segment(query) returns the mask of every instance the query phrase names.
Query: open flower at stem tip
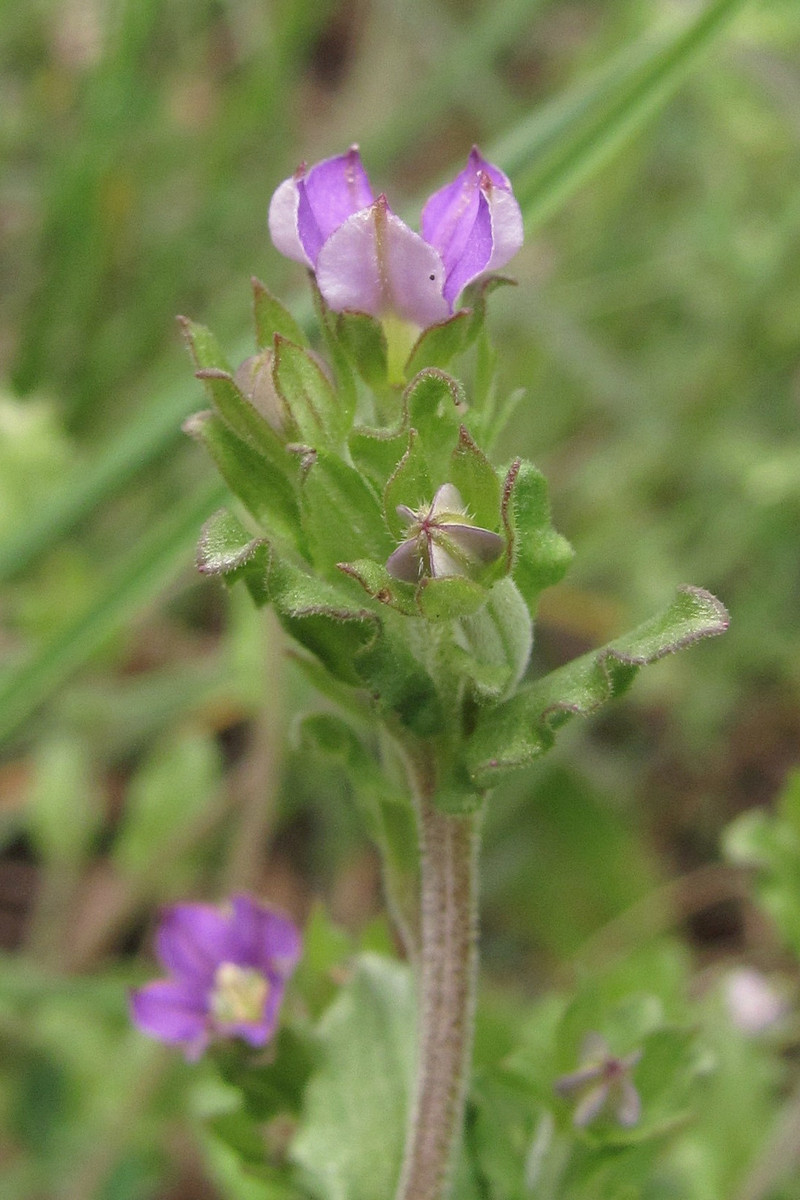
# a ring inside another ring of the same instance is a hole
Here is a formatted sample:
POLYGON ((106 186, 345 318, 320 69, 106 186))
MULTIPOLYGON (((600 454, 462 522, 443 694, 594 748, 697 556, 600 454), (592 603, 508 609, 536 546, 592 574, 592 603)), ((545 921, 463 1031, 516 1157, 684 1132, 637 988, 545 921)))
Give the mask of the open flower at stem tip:
POLYGON ((300 934, 290 919, 245 895, 236 895, 224 909, 197 903, 178 904, 166 909, 156 935, 156 954, 170 976, 132 991, 130 1004, 132 1021, 143 1032, 162 1041, 181 1045, 188 1060, 196 1060, 214 1037, 239 1037, 253 1046, 262 1046, 273 1036, 287 980, 299 958, 301 949, 300 934))
POLYGON ((356 310, 380 319, 392 315, 421 329, 449 318, 460 292, 483 272, 502 268, 520 248, 523 238, 522 216, 507 176, 473 148, 464 169, 451 182, 430 196, 422 211, 421 234, 415 232, 391 211, 385 195, 375 196, 355 145, 347 153, 323 161, 308 169, 303 165, 276 189, 269 208, 269 227, 274 244, 281 253, 312 268, 326 304, 335 311, 356 310))

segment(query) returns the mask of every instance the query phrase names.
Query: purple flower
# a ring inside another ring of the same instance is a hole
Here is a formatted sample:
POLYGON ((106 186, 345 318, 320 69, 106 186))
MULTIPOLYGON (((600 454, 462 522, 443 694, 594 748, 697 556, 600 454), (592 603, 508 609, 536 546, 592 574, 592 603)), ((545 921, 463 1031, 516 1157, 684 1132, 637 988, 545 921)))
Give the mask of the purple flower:
POLYGON ((450 317, 460 291, 486 270, 497 270, 507 263, 523 243, 522 217, 506 174, 482 158, 476 147, 471 151, 466 167, 453 181, 432 195, 423 208, 421 237, 392 212, 384 195, 375 197, 355 145, 346 154, 325 160, 307 170, 304 165, 277 188, 269 208, 269 228, 277 250, 312 268, 325 301, 333 311, 357 310, 381 319, 391 314, 422 329, 450 317))
POLYGON ((244 895, 236 895, 229 906, 218 908, 204 904, 179 904, 166 909, 156 936, 157 955, 170 976, 135 990, 131 996, 131 1017, 139 1029, 154 1038, 182 1045, 187 1059, 194 1061, 202 1054, 212 1037, 240 1037, 253 1046, 262 1046, 272 1037, 287 980, 300 957, 301 938, 294 924, 286 917, 244 895))
POLYGON ((438 488, 431 504, 415 511, 404 505, 397 506, 397 512, 408 524, 407 537, 388 559, 385 569, 396 579, 416 584, 422 577, 471 576, 482 567, 494 562, 505 550, 505 541, 500 535, 474 525, 467 514, 460 494, 454 485, 447 483, 438 488))
POLYGON ((573 1125, 583 1129, 597 1119, 603 1111, 609 1112, 623 1127, 629 1128, 637 1124, 641 1115, 641 1100, 631 1077, 632 1072, 641 1057, 641 1051, 636 1051, 622 1058, 613 1056, 605 1039, 596 1033, 590 1033, 585 1039, 582 1056, 583 1064, 579 1069, 556 1080, 555 1087, 559 1094, 566 1096, 576 1094, 577 1101, 573 1114, 573 1125))

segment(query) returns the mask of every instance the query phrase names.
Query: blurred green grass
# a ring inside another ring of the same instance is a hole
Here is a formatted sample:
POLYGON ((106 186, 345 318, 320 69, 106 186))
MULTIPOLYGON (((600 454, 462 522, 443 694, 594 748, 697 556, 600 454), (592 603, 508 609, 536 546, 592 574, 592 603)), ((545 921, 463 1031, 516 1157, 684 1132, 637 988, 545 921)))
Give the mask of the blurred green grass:
MULTIPOLYGON (((180 417, 203 402, 175 330, 177 311, 213 325, 225 346, 245 348, 251 273, 302 306, 301 279, 269 247, 264 218, 271 189, 295 166, 359 140, 372 177, 411 206, 476 142, 500 155, 529 207, 531 237, 514 267, 521 287, 496 296, 492 313, 503 387, 529 393, 502 452, 528 454, 549 474, 557 523, 579 552, 568 579, 543 606, 535 668, 544 669, 640 620, 682 581, 705 585, 725 599, 734 620, 728 637, 656 669, 605 719, 570 731, 545 771, 494 801, 485 869, 487 958, 494 973, 524 989, 538 988, 607 923, 671 875, 716 861, 719 829, 740 809, 773 799, 800 745, 800 444, 797 440, 800 280, 800 13, 792 1, 748 6, 682 83, 676 96, 570 194, 542 191, 562 150, 563 93, 601 87, 626 63, 634 80, 644 35, 673 33, 701 10, 665 0, 509 0, 502 4, 368 0, 310 5, 297 0, 42 0, 30 5, 0 5, 0 228, 0 346, 6 374, 0 417, 0 560, 6 572, 0 676, 6 748, 0 766, 0 935, 10 954, 0 982, 0 1034, 10 1066, 0 1087, 0 1149, 10 1153, 9 1197, 159 1197, 207 1170, 185 1145, 170 1167, 161 1125, 188 1082, 127 1032, 119 998, 150 912, 179 887, 198 895, 254 886, 302 915, 312 894, 323 893, 339 918, 359 926, 380 906, 373 861, 348 803, 347 780, 332 784, 280 742, 310 694, 283 658, 275 628, 192 574, 192 525, 215 504, 209 466, 180 433, 180 417), (168 795, 162 826, 148 818, 148 795, 168 795), (133 1086, 139 1117, 120 1121, 133 1086), (77 1000, 70 972, 90 972, 77 1000), (118 849, 140 837, 140 858, 118 849)), ((747 948, 747 929, 723 904, 688 930, 702 948, 747 948)))

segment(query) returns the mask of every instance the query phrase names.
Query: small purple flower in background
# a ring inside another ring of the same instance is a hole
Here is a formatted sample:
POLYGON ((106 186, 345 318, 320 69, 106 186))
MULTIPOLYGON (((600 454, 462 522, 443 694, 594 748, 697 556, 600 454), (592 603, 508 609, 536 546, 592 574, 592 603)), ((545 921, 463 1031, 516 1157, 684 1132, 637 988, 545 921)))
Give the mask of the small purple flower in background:
POLYGON ((485 271, 501 269, 514 255, 523 243, 522 217, 507 176, 472 149, 465 169, 449 184, 432 195, 423 208, 421 237, 392 212, 384 195, 375 197, 355 145, 346 154, 328 159, 308 169, 303 165, 277 188, 270 205, 269 225, 273 243, 281 253, 312 268, 321 292, 331 310, 359 310, 380 319, 392 315, 421 329, 449 318, 460 291, 485 271))
POLYGON ((386 569, 395 579, 416 584, 422 577, 472 576, 476 571, 498 559, 505 549, 505 541, 500 535, 472 524, 468 516, 460 494, 454 485, 446 483, 438 489, 430 505, 415 511, 404 505, 397 506, 397 512, 408 524, 407 537, 388 559, 386 569))
POLYGON ((229 906, 218 908, 204 904, 179 904, 166 909, 156 936, 157 955, 170 976, 136 989, 131 996, 131 1017, 139 1029, 154 1038, 181 1045, 188 1060, 197 1060, 213 1037, 240 1037, 253 1046, 262 1046, 273 1036, 286 983, 302 952, 299 931, 287 917, 244 895, 236 895, 229 906))
POLYGON ((641 1101, 630 1075, 642 1056, 639 1050, 621 1058, 612 1055, 605 1039, 598 1034, 590 1033, 585 1040, 581 1057, 584 1065, 576 1071, 560 1077, 554 1084, 558 1093, 565 1096, 576 1095, 577 1101, 573 1114, 573 1124, 579 1128, 585 1128, 605 1111, 626 1128, 636 1125, 641 1115, 641 1101))

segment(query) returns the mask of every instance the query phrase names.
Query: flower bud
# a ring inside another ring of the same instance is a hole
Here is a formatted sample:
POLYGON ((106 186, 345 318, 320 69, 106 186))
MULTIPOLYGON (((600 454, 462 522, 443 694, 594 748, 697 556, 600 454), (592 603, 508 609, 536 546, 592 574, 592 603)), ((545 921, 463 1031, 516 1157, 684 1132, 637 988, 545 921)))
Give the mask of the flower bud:
POLYGON ((282 436, 286 435, 284 407, 275 387, 272 373, 273 353, 268 349, 245 360, 236 371, 234 381, 240 390, 276 433, 282 436))

